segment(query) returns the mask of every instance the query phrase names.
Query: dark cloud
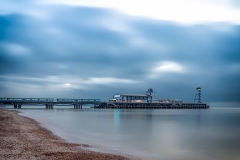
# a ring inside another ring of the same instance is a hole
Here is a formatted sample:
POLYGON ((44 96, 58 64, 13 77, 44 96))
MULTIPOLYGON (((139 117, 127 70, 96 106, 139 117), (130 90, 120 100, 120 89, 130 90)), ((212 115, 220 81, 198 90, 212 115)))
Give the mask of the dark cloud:
POLYGON ((111 10, 92 8, 57 6, 49 6, 45 9, 49 15, 42 18, 20 13, 0 15, 0 86, 3 90, 0 96, 21 96, 28 97, 33 95, 37 96, 62 97, 87 97, 91 98, 98 97, 106 100, 117 92, 124 93, 143 93, 147 88, 152 87, 156 89, 156 96, 163 98, 180 98, 187 101, 193 101, 195 94, 195 88, 198 84, 203 86, 203 97, 205 101, 213 102, 220 101, 240 101, 239 85, 240 71, 240 27, 226 24, 186 25, 180 25, 166 21, 161 21, 131 17, 127 17, 111 10), (153 71, 163 61, 173 62, 182 66, 185 71, 153 71), (69 83, 73 84, 71 88, 67 88, 63 83, 69 83), (107 79, 91 79, 93 78, 109 78, 107 79))

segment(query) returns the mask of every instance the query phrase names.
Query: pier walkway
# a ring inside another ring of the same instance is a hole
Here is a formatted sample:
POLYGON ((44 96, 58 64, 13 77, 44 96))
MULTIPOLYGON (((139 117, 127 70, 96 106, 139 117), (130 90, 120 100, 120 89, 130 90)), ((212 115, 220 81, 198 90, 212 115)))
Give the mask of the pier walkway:
POLYGON ((54 98, 0 98, 0 104, 5 105, 11 105, 15 108, 22 108, 23 105, 33 106, 45 105, 46 107, 46 109, 53 109, 54 107, 54 105, 62 106, 67 105, 71 105, 75 108, 73 109, 81 109, 83 105, 88 104, 92 104, 95 106, 101 104, 101 99, 71 99, 59 98, 54 101, 54 98))

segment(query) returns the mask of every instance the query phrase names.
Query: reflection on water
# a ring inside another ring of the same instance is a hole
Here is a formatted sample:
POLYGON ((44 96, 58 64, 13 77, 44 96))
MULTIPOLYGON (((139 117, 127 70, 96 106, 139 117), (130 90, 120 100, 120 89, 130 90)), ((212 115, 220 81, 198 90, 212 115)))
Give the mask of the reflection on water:
POLYGON ((75 110, 70 108, 68 109, 55 109, 51 110, 41 109, 21 109, 21 114, 32 118, 36 119, 53 132, 71 142, 78 143, 82 143, 101 146, 100 150, 105 151, 128 154, 147 159, 179 160, 206 159, 212 160, 239 159, 240 155, 240 125, 240 109, 219 109, 197 110, 145 110, 103 109, 89 109, 75 110))
POLYGON ((120 123, 120 109, 115 109, 114 112, 114 126, 116 134, 120 133, 119 132, 119 129, 120 125, 119 127, 120 123))

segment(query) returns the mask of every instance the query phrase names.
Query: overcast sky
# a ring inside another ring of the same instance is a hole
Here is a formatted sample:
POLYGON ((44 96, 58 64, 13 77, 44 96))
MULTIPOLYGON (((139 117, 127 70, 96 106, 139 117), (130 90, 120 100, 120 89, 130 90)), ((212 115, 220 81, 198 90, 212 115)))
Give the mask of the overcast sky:
POLYGON ((147 89, 151 87, 155 89, 155 96, 161 98, 178 98, 190 102, 194 100, 197 85, 202 85, 202 99, 206 102, 240 102, 240 0, 170 0, 166 1, 156 0, 123 0, 119 1, 111 0, 23 0, 1 0, 0 5, 0 97, 34 97, 67 98, 100 98, 106 101, 116 93, 145 93, 147 89))

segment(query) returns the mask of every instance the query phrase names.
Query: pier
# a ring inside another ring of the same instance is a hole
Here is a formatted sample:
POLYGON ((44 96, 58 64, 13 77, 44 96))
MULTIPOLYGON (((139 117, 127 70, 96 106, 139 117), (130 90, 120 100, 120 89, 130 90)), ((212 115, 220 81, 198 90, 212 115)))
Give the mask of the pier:
POLYGON ((196 87, 197 93, 195 97, 195 98, 194 103, 189 103, 181 101, 183 100, 177 99, 153 99, 152 95, 154 92, 152 88, 149 88, 146 92, 146 94, 117 94, 113 95, 113 97, 109 99, 109 102, 104 102, 94 107, 96 108, 105 109, 103 108, 114 109, 209 109, 209 105, 205 104, 207 103, 202 103, 201 98, 201 86, 196 87), (195 104, 195 100, 198 100, 197 104, 196 102, 195 104))
POLYGON ((208 105, 204 103, 163 103, 159 102, 155 103, 154 102, 148 103, 136 103, 126 102, 112 103, 104 102, 106 103, 101 103, 101 104, 93 108, 108 109, 209 109, 209 105, 208 105))
POLYGON ((148 89, 147 94, 115 94, 112 99, 111 97, 108 102, 102 102, 101 99, 75 99, 57 98, 56 100, 53 98, 0 98, 0 104, 7 105, 13 105, 15 109, 16 108, 22 108, 23 105, 43 105, 48 109, 53 109, 55 105, 61 106, 68 105, 72 105, 74 109, 82 109, 82 106, 86 104, 90 104, 94 105, 94 108, 105 109, 209 109, 209 105, 205 104, 207 103, 202 103, 201 98, 201 88, 200 86, 196 88, 197 92, 196 97, 195 95, 195 100, 197 100, 197 103, 186 103, 179 99, 153 99, 152 95, 151 94, 153 93, 153 89, 148 89))
POLYGON ((32 107, 42 105, 46 107, 46 109, 53 109, 55 105, 61 106, 68 105, 72 105, 74 109, 82 109, 82 106, 87 104, 91 104, 95 106, 101 104, 101 99, 69 99, 59 98, 54 101, 54 98, 0 98, 0 104, 5 105, 11 105, 15 108, 19 108, 18 109, 22 108, 22 106, 26 105, 30 106, 30 105, 34 106, 32 107))

